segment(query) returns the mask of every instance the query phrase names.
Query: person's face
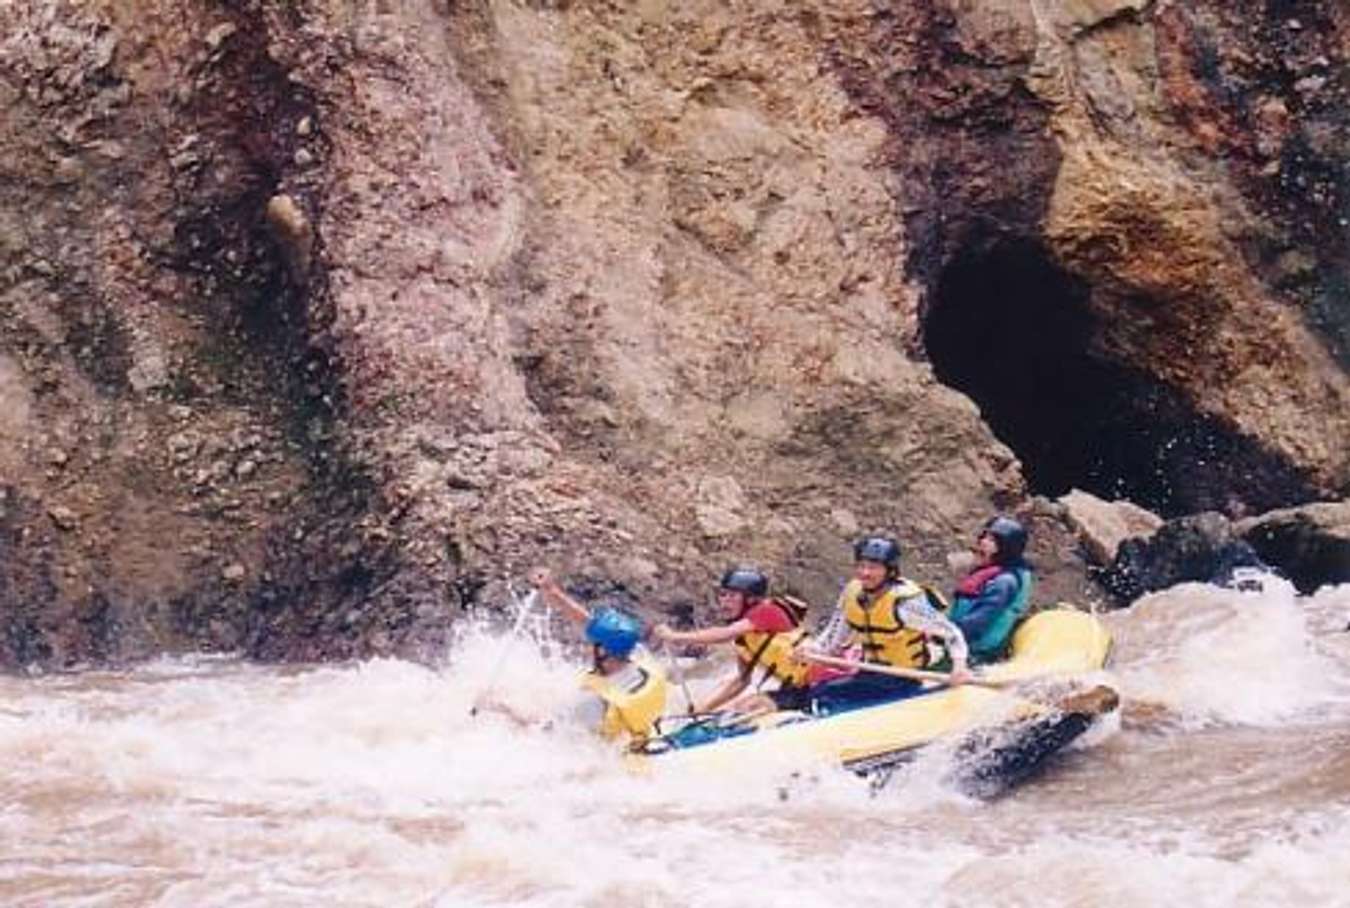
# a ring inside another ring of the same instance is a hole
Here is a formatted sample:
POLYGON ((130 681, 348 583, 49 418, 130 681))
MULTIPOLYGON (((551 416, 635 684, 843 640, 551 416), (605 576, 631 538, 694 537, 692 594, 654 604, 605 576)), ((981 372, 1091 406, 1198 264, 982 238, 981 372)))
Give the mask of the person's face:
POLYGON ((744 593, 736 590, 718 589, 716 594, 719 605, 726 616, 733 619, 740 617, 746 606, 746 601, 744 593))
POLYGON ((609 674, 622 666, 625 660, 609 652, 598 645, 592 644, 593 665, 596 671, 601 674, 609 674))
POLYGON ((877 589, 884 583, 887 577, 887 568, 884 564, 874 561, 860 560, 855 563, 854 576, 861 584, 864 589, 870 591, 877 589))
POLYGON ((998 554, 998 544, 996 539, 988 532, 982 532, 977 538, 974 547, 975 553, 979 556, 982 563, 991 563, 998 554))

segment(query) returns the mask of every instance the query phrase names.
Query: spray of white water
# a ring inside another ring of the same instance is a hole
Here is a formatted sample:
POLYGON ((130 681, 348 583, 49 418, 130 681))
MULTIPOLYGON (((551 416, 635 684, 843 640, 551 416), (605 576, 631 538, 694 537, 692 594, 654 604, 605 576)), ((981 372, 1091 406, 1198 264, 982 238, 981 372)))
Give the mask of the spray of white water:
POLYGON ((1259 593, 1243 592, 1202 584, 1187 584, 1145 597, 1112 620, 1122 693, 1129 699, 1164 706, 1193 724, 1234 723, 1270 726, 1347 699, 1345 673, 1334 651, 1336 631, 1323 625, 1315 634, 1309 624, 1325 625, 1338 612, 1350 611, 1349 587, 1327 588, 1311 599, 1300 599, 1291 584, 1271 577, 1259 593))
POLYGON ((1205 588, 1180 588, 1111 618, 1119 642, 1115 675, 1127 697, 1156 699, 1185 721, 1164 728, 1122 732, 1063 756, 1045 777, 994 803, 973 802, 944 788, 940 760, 921 760, 876 795, 846 772, 818 769, 792 781, 766 768, 728 780, 631 775, 613 752, 583 729, 526 727, 471 707, 486 692, 540 719, 560 713, 574 695, 577 668, 537 628, 517 642, 469 629, 441 672, 397 661, 286 670, 220 659, 166 661, 126 672, 0 681, 0 904, 20 906, 235 906, 240 905, 609 906, 882 905, 913 897, 934 905, 1346 905, 1350 794, 1344 652, 1326 648, 1350 587, 1302 600, 1280 591, 1240 599, 1205 588))

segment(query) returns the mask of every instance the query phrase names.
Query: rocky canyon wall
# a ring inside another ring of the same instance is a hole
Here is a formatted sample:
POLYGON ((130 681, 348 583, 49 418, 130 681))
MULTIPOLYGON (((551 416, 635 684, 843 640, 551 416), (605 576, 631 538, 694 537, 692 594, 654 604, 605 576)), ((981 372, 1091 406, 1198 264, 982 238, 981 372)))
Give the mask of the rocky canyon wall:
POLYGON ((1047 597, 1079 595, 1082 576, 1068 531, 1027 496, 1084 486, 1175 514, 1212 506, 1236 511, 1344 496, 1350 477, 1346 224, 1350 211, 1345 92, 1350 16, 1332 3, 1184 4, 1097 0, 728 3, 602 2, 17 2, 0 16, 0 397, 0 664, 64 666, 203 648, 292 660, 389 653, 436 659, 464 607, 503 600, 507 581, 541 560, 594 589, 621 585, 655 608, 704 599, 708 578, 731 561, 756 561, 819 603, 829 600, 855 533, 889 527, 904 538, 911 573, 945 582, 945 559, 994 508, 1018 508, 1033 521, 1047 597))

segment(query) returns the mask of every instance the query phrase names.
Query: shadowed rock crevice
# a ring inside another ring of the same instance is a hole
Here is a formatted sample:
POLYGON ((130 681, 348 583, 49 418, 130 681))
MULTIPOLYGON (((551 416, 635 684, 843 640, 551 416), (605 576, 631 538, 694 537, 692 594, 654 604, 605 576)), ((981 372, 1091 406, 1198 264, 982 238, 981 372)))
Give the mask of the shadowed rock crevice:
POLYGON ((998 239, 969 243, 940 276, 923 325, 925 344, 938 379, 975 399, 995 433, 1019 455, 1032 488, 1053 497, 1078 487, 1108 499, 1126 498, 1168 517, 1208 509, 1265 509, 1290 500, 1307 501, 1313 497, 1305 480, 1294 469, 1212 417, 1198 411, 1180 392, 1141 372, 1111 361, 1095 349, 1099 321, 1088 308, 1089 288, 1055 266, 1035 243, 1019 239, 998 239))
POLYGON ((345 367, 333 339, 334 291, 320 224, 330 196, 330 120, 319 79, 306 84, 295 67, 300 21, 253 3, 192 8, 150 3, 137 12, 69 8, 70 29, 52 29, 41 4, 19 4, 1 43, 0 88, 12 113, 0 136, 0 473, 0 665, 71 666, 120 662, 163 650, 244 650, 264 657, 288 655, 279 641, 295 639, 295 658, 353 655, 406 619, 407 609, 379 623, 354 613, 402 564, 390 557, 369 467, 351 454, 342 432, 347 406, 345 367))
MULTIPOLYGON (((250 24, 251 12, 237 9, 229 22, 217 28, 212 67, 198 77, 201 90, 185 107, 198 131, 182 141, 175 162, 174 191, 182 207, 170 247, 163 252, 165 266, 193 277, 202 291, 194 304, 211 329, 204 359, 219 369, 220 393, 240 404, 272 399, 291 414, 289 435, 305 448, 320 476, 327 471, 328 458, 308 449, 332 436, 331 424, 342 401, 326 333, 333 320, 333 306, 315 223, 322 212, 323 192, 318 180, 329 151, 314 93, 294 80, 272 56, 270 29, 259 23, 250 24), (228 179, 211 178, 213 170, 228 174, 228 179)), ((190 375, 178 377, 178 396, 190 400, 201 393, 190 375)))
POLYGON ((862 110, 885 121, 893 142, 893 165, 899 177, 893 185, 904 219, 907 246, 906 273, 929 287, 969 231, 994 228, 1031 231, 1043 220, 1062 155, 1048 127, 1050 114, 1044 102, 1027 89, 1026 79, 1037 41, 1029 8, 1011 17, 972 15, 965 21, 950 2, 880 4, 866 31, 831 48, 830 61, 841 84, 862 110))

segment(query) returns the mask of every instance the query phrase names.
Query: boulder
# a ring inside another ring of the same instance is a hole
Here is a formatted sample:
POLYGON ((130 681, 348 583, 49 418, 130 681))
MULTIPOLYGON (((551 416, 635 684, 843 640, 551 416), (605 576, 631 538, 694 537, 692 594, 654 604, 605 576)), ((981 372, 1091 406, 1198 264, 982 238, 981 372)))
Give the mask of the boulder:
POLYGON ((1091 563, 1100 567, 1111 564, 1121 543, 1128 538, 1149 539, 1164 524, 1163 519, 1147 510, 1127 501, 1108 502, 1081 490, 1076 489, 1057 500, 1063 506, 1065 519, 1078 535, 1091 563))
POLYGON ((1234 569, 1242 567, 1269 570, 1252 546, 1238 537, 1228 519, 1221 514, 1208 512, 1167 521, 1150 539, 1129 538, 1121 544, 1111 565, 1096 574, 1096 580, 1124 607, 1142 595, 1184 582, 1205 582, 1227 584, 1233 576, 1234 569))
POLYGON ((1236 523, 1233 530, 1265 560, 1276 566, 1291 579, 1300 592, 1310 593, 1327 584, 1350 583, 1350 500, 1313 504, 1274 511, 1236 523))

